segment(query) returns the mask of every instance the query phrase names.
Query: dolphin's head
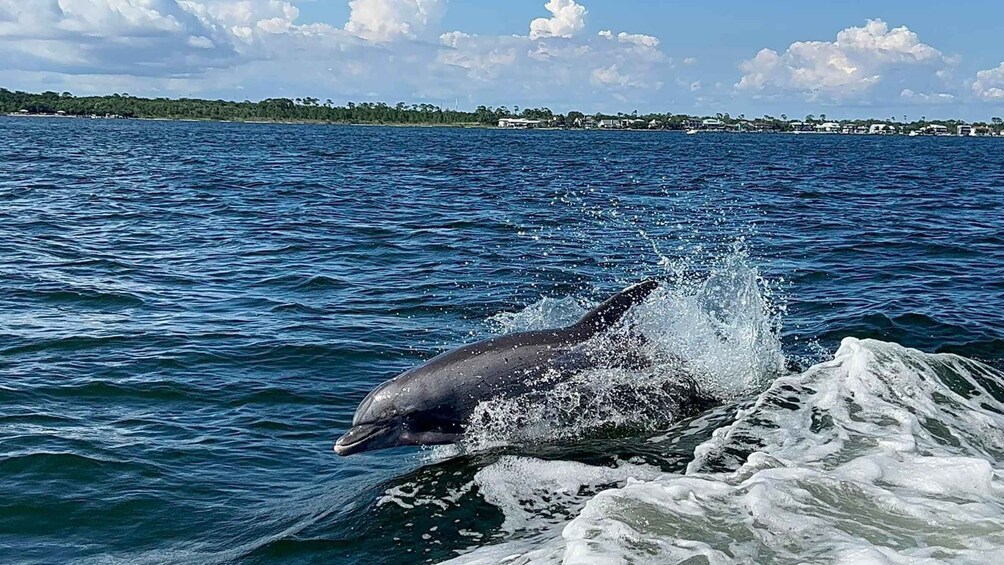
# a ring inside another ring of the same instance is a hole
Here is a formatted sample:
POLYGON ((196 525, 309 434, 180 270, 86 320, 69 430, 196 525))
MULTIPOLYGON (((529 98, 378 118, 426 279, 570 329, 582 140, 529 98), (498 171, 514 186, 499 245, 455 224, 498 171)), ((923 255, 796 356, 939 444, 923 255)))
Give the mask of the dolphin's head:
POLYGON ((455 442, 462 432, 462 424, 444 407, 428 409, 414 399, 421 393, 412 389, 402 379, 405 374, 384 383, 371 392, 360 404, 354 416, 352 428, 336 441, 334 449, 338 455, 347 456, 355 453, 408 445, 435 445, 455 442))
POLYGON ((407 444, 402 442, 401 422, 399 419, 394 421, 386 421, 355 425, 336 441, 334 449, 338 455, 345 456, 361 452, 394 447, 407 444))

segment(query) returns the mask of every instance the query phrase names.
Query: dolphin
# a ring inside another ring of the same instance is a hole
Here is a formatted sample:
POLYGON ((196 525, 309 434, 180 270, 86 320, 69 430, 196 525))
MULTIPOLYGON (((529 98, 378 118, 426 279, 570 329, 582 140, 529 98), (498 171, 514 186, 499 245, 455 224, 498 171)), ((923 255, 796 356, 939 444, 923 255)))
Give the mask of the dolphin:
POLYGON ((587 313, 576 323, 565 328, 514 333, 470 344, 444 353, 381 384, 367 395, 355 412, 351 429, 337 440, 333 450, 340 456, 398 446, 447 444, 459 441, 463 435, 469 417, 480 402, 495 398, 508 398, 534 391, 535 387, 546 386, 550 381, 544 377, 552 373, 567 374, 597 365, 598 359, 579 346, 615 325, 632 306, 641 302, 659 286, 656 280, 646 280, 625 289, 587 313))

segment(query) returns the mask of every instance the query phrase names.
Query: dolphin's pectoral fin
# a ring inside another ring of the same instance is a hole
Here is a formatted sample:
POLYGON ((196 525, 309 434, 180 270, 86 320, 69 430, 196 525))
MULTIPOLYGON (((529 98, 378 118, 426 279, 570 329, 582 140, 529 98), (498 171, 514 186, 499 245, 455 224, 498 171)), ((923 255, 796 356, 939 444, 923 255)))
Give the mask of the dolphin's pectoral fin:
POLYGON ((658 281, 650 279, 631 286, 607 300, 583 316, 581 320, 573 327, 588 336, 604 330, 616 324, 631 307, 641 302, 658 287, 658 281))

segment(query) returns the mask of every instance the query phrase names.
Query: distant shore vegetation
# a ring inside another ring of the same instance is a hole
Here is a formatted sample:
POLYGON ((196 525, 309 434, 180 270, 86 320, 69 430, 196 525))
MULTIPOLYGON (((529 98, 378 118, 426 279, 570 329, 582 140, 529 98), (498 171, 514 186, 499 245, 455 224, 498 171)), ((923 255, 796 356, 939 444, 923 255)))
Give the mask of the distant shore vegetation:
POLYGON ((76 96, 68 92, 27 93, 0 88, 0 113, 15 114, 190 120, 293 122, 361 124, 487 126, 524 127, 744 131, 838 131, 849 133, 878 129, 885 133, 938 133, 944 131, 955 133, 962 127, 974 134, 1004 135, 1004 122, 997 116, 986 121, 968 123, 961 120, 929 120, 924 117, 908 121, 906 116, 850 120, 833 120, 824 113, 797 119, 785 115, 753 117, 720 113, 710 116, 664 113, 585 114, 574 110, 561 115, 546 108, 518 108, 479 106, 473 111, 453 110, 430 104, 363 102, 339 106, 330 101, 311 97, 293 98, 270 98, 259 101, 234 101, 187 98, 143 98, 124 93, 101 96, 76 96))

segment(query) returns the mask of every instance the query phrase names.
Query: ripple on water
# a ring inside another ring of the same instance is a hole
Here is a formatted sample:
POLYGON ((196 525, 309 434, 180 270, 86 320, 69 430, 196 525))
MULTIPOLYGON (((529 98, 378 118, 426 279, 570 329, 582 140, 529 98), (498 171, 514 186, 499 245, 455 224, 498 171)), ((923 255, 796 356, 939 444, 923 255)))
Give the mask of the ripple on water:
MULTIPOLYGON (((396 450, 337 459, 331 448, 359 402, 375 384, 448 348, 502 331, 554 325, 630 282, 655 274, 684 289, 699 285, 741 244, 779 316, 778 346, 793 367, 828 359, 845 336, 869 337, 1001 363, 1004 358, 1002 188, 1004 157, 997 140, 889 137, 680 135, 658 132, 513 132, 484 130, 151 122, 128 120, 29 120, 0 117, 0 296, 0 537, 0 562, 394 562, 444 558, 508 539, 510 555, 550 546, 566 520, 584 515, 568 534, 588 538, 591 524, 610 524, 592 494, 609 486, 626 487, 630 475, 671 482, 715 429, 733 421, 734 408, 644 432, 494 447, 478 452, 396 450)), ((717 352, 750 352, 764 328, 744 323, 752 295, 737 295, 736 306, 702 317, 681 296, 642 321, 663 332, 717 391, 728 391, 751 366, 777 365, 777 355, 712 354, 708 339, 723 341, 717 352)), ((1004 393, 989 373, 972 377, 986 393, 974 401, 991 415, 1004 393)), ((923 422, 922 428, 943 439, 960 432, 951 422, 923 422)), ((805 397, 788 390, 769 411, 804 405, 805 397)), ((743 381, 753 396, 767 382, 755 378, 743 381)), ((737 498, 726 495, 718 509, 734 509, 737 498)))

